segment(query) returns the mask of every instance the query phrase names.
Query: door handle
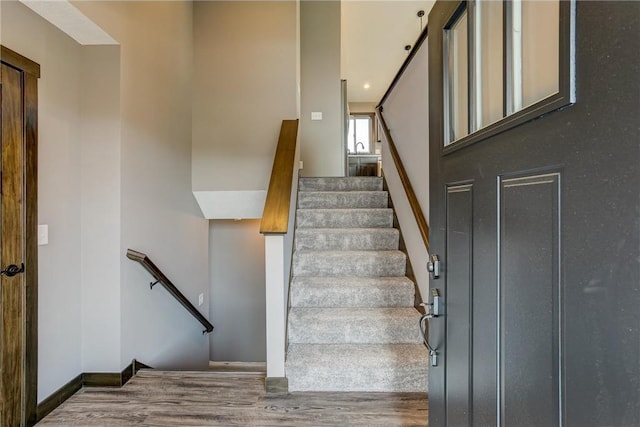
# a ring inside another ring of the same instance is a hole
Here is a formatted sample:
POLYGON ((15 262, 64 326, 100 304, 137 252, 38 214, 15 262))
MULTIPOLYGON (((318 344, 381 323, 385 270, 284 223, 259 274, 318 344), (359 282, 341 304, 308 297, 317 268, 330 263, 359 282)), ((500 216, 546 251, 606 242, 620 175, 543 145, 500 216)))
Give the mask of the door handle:
POLYGON ((433 279, 437 279, 440 277, 441 269, 441 263, 437 254, 432 254, 434 255, 431 255, 430 259, 427 264, 427 268, 428 270, 431 274, 433 279))
POLYGON ((421 303, 420 305, 425 307, 426 313, 421 316, 419 323, 420 330, 425 344, 429 352, 432 367, 438 366, 438 349, 431 346, 428 340, 427 327, 426 320, 436 318, 443 314, 442 301, 439 290, 433 287, 431 291, 432 295, 432 303, 421 303))
POLYGON ((12 277, 24 272, 24 262, 23 264, 22 262, 20 267, 14 264, 8 265, 5 269, 0 271, 0 276, 4 275, 8 277, 12 277))

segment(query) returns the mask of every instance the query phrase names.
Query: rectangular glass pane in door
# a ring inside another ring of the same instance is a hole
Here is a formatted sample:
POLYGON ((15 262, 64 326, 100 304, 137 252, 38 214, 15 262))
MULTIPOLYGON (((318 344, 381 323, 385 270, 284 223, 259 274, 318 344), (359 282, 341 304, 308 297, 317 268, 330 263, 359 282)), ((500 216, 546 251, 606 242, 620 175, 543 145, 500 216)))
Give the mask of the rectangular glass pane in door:
POLYGON ((523 56, 523 106, 528 106, 559 91, 559 0, 554 1, 524 1, 522 6, 523 56))
POLYGON ((465 10, 451 27, 445 31, 445 54, 447 58, 445 64, 445 93, 448 99, 448 118, 447 122, 448 128, 448 134, 445 140, 445 145, 453 142, 469 134, 469 73, 468 24, 467 11, 465 10))
POLYGON ((559 0, 539 1, 532 1, 514 0, 511 5, 513 26, 512 33, 513 79, 514 103, 512 112, 516 112, 558 92, 559 88, 559 0))
POLYGON ((480 99, 478 115, 478 129, 481 129, 499 120, 504 117, 503 104, 504 82, 503 75, 503 7, 502 2, 494 1, 478 1, 476 7, 477 21, 479 25, 479 44, 480 52, 476 52, 476 59, 480 62, 476 71, 479 75, 480 99))

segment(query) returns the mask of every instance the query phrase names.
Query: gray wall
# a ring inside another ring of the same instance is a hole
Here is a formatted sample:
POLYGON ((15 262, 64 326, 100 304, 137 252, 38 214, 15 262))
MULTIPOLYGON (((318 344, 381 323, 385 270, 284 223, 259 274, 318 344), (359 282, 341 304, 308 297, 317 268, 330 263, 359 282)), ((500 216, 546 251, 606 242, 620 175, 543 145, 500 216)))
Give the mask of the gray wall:
POLYGON ((301 159, 304 163, 304 169, 300 172, 304 176, 344 176, 345 153, 342 146, 341 125, 341 90, 340 67, 341 45, 341 1, 301 1, 300 6, 301 82, 301 136, 302 146, 301 159), (311 112, 323 112, 323 121, 311 121, 311 112))
POLYGON ((282 119, 297 119, 297 101, 296 2, 273 2, 195 1, 194 6, 194 81, 192 122, 193 130, 193 190, 266 190, 282 119))
MULTIPOLYGON (((148 254, 191 302, 197 303, 200 292, 208 303, 208 254, 207 221, 202 218, 192 193, 191 182, 191 105, 193 49, 192 3, 185 2, 75 2, 76 6, 105 30, 121 44, 121 146, 120 169, 121 184, 120 237, 121 281, 120 300, 121 338, 120 366, 126 366, 134 357, 156 368, 192 368, 205 367, 208 359, 208 337, 202 335, 200 325, 171 297, 161 289, 148 290, 150 277, 142 267, 125 258, 126 248, 133 248, 148 254)), ((201 309, 206 313, 208 309, 206 303, 201 309)))
POLYGON ((120 46, 93 46, 83 48, 80 84, 81 90, 79 125, 80 129, 81 213, 80 231, 81 235, 82 329, 82 367, 84 372, 116 370, 120 368, 120 292, 121 256, 120 252, 121 196, 120 156, 121 152, 120 89, 120 46))
MULTIPOLYGON (((141 267, 125 258, 127 247, 145 251, 196 306, 199 293, 204 295, 203 313, 209 313, 209 223, 203 219, 192 195, 192 134, 199 125, 192 122, 192 99, 194 51, 194 6, 189 2, 76 2, 72 3, 119 42, 119 47, 83 47, 17 2, 2 2, 2 43, 43 65, 39 88, 40 139, 39 154, 39 222, 50 226, 50 244, 39 248, 40 266, 39 342, 41 357, 39 364, 39 402, 83 370, 117 372, 135 358, 158 368, 204 368, 209 355, 209 340, 195 320, 162 289, 148 290, 149 276, 141 267), (67 265, 80 265, 79 269, 68 271, 67 265)), ((285 36, 272 27, 270 45, 278 45, 269 64, 277 68, 282 61, 288 63, 283 81, 292 83, 275 94, 268 92, 261 104, 255 92, 245 91, 245 99, 232 92, 227 96, 245 106, 258 105, 251 113, 257 118, 274 111, 273 99, 281 100, 274 131, 262 128, 258 139, 246 129, 247 146, 225 139, 215 152, 229 162, 247 155, 247 147, 256 147, 266 165, 237 176, 236 183, 243 183, 246 176, 263 176, 265 189, 281 119, 296 116, 296 4, 255 4, 263 8, 259 21, 272 14, 271 6, 280 9, 285 36)), ((265 63, 239 58, 229 73, 248 72, 240 82, 247 85, 265 63)), ((245 32, 248 23, 242 3, 234 16, 245 32)), ((336 68, 336 112, 339 112, 339 59, 336 68)), ((259 32, 243 42, 249 47, 261 39, 259 32)), ((229 65, 231 47, 221 55, 223 67, 229 65)), ((335 48, 339 58, 339 32, 335 48)), ((222 45, 230 42, 225 34, 222 45)))
MULTIPOLYGON (((386 100, 383 105, 384 110, 383 114, 401 159, 426 219, 429 217, 429 140, 428 101, 428 43, 425 41, 386 100)), ((426 269, 428 255, 400 179, 388 149, 387 143, 383 142, 382 148, 384 172, 412 265, 423 299, 427 300, 429 284, 429 275, 426 269)))
POLYGON ((79 130, 77 125, 80 113, 80 89, 77 84, 80 77, 81 57, 81 47, 72 40, 18 2, 1 2, 2 16, 1 29, 3 45, 20 53, 39 63, 42 69, 42 76, 39 82, 39 132, 38 209, 39 223, 49 225, 49 245, 39 247, 39 274, 38 341, 40 357, 38 367, 39 373, 38 402, 80 373, 82 368, 81 335, 81 301, 82 293, 79 269, 69 267, 81 265, 80 228, 81 213, 79 209, 81 189, 80 152, 79 130))
POLYGON ((211 294, 210 318, 215 327, 210 339, 210 360, 225 361, 265 362, 266 358, 265 314, 265 249, 264 238, 259 232, 260 220, 211 220, 209 225, 211 294))
MULTIPOLYGON (((225 206, 221 198, 233 194, 234 199, 245 205, 253 197, 261 197, 252 192, 267 189, 282 119, 298 118, 298 15, 296 2, 225 2, 195 1, 194 6, 194 82, 192 123, 193 137, 193 188, 203 199, 208 195, 220 213, 214 218, 261 217, 262 207, 250 214, 230 215, 233 206, 225 206)), ((238 221, 212 220, 209 226, 211 314, 215 329, 210 338, 210 359, 218 361, 265 361, 265 290, 264 239, 259 233, 259 221, 251 220, 238 221)))
POLYGON ((39 247, 39 373, 38 396, 39 402, 82 371, 118 372, 135 357, 157 368, 204 368, 208 359, 208 339, 194 319, 160 288, 150 292, 148 273, 123 255, 129 246, 147 252, 194 304, 200 293, 205 295, 204 313, 208 312, 208 227, 193 199, 191 184, 191 121, 192 7, 188 2, 84 2, 74 3, 119 41, 120 47, 83 47, 17 2, 2 2, 2 43, 37 62, 43 67, 39 87, 39 223, 49 225, 49 245, 39 247), (167 50, 172 52, 174 61, 167 61, 167 50))
POLYGON ((2 2, 2 43, 41 64, 42 75, 39 81, 39 144, 38 187, 39 223, 49 225, 49 245, 39 246, 39 302, 38 307, 39 355, 38 378, 38 402, 83 371, 119 371, 121 367, 121 337, 120 288, 121 254, 120 250, 121 198, 120 155, 121 147, 120 86, 120 48, 116 46, 81 46, 59 30, 18 2, 2 2))

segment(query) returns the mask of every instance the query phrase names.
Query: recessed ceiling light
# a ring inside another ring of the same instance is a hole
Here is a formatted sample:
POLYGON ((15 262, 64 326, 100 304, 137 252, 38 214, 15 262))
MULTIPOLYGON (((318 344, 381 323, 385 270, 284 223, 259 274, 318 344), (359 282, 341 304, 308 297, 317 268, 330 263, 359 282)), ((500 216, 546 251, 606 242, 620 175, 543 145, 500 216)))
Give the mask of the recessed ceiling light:
POLYGON ((365 88, 363 89, 370 89, 370 87, 371 87, 369 83, 365 83, 363 87, 365 88))

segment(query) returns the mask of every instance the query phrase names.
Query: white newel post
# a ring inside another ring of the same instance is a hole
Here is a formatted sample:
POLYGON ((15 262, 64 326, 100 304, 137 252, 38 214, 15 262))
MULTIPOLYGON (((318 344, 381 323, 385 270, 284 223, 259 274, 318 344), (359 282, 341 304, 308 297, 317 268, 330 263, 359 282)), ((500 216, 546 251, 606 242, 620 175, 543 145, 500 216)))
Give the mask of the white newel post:
POLYGON ((265 235, 265 256, 266 282, 265 286, 266 294, 266 326, 267 378, 285 378, 285 310, 284 259, 284 241, 285 235, 277 235, 265 235))

